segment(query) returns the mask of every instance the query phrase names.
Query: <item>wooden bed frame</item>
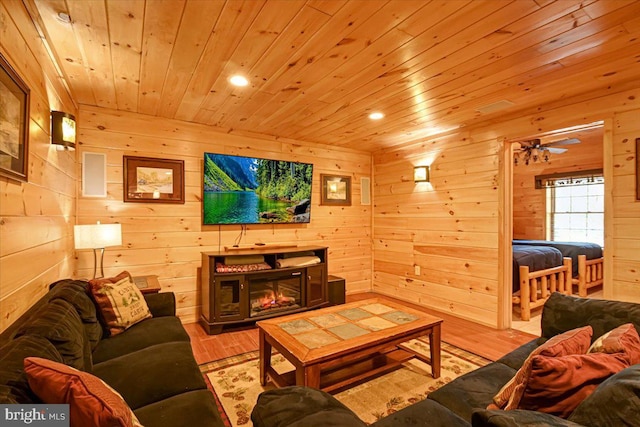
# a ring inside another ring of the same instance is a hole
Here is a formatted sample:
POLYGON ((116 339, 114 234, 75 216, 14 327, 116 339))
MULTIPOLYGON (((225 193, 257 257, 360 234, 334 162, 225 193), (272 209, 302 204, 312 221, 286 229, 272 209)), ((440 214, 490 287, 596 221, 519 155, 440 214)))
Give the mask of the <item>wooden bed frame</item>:
MULTIPOLYGON (((588 297, 587 290, 593 287, 598 286, 603 284, 603 267, 604 257, 588 260, 585 254, 577 255, 577 276, 572 279, 572 285, 567 288, 569 294, 573 293, 575 287, 577 287, 577 292, 580 297, 588 297)), ((555 247, 552 241, 541 241, 544 243, 538 246, 548 246, 555 247)), ((538 245, 534 240, 529 243, 525 240, 525 246, 534 246, 538 245)), ((572 252, 566 254, 573 256, 575 261, 575 256, 572 252)), ((560 242, 563 246, 567 243, 560 242)), ((557 249, 564 250, 558 246, 557 249)), ((517 240, 512 241, 516 244, 517 240)), ((581 242, 575 242, 579 245, 581 242)), ((575 268, 575 264, 571 265, 575 268)))
POLYGON ((566 294, 571 294, 573 282, 572 275, 572 262, 570 257, 564 257, 562 266, 554 267, 547 269, 530 272, 528 266, 519 266, 520 280, 520 296, 514 295, 512 299, 514 305, 520 307, 521 320, 526 321, 530 320, 531 314, 531 310, 542 306, 551 294, 556 291, 566 294))
POLYGON ((603 263, 604 257, 588 260, 587 260, 585 255, 578 255, 578 278, 573 279, 573 285, 578 285, 578 295, 581 297, 587 297, 587 289, 603 284, 603 263))

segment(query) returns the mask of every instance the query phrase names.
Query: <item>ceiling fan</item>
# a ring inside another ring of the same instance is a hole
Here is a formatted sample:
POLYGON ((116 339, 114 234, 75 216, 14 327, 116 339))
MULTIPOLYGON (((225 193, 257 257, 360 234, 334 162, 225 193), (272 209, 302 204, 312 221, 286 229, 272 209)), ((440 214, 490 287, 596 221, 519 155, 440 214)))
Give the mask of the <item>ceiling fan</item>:
POLYGON ((520 142, 521 147, 514 152, 514 164, 517 166, 522 161, 526 166, 530 163, 549 162, 551 153, 556 154, 560 154, 566 152, 567 148, 555 148, 560 146, 577 144, 581 142, 579 138, 569 138, 553 141, 546 143, 542 143, 541 139, 537 138, 535 139, 520 142))

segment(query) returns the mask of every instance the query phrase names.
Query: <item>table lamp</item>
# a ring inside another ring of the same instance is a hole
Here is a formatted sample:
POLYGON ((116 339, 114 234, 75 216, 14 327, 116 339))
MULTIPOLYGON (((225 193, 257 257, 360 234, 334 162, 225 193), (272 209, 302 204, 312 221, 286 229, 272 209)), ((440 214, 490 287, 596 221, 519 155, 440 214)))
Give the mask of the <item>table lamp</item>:
POLYGON ((94 255, 94 266, 93 279, 104 277, 103 265, 104 249, 106 247, 122 245, 122 239, 121 224, 101 224, 98 220, 97 224, 79 225, 74 225, 74 237, 75 249, 93 249, 94 255), (98 263, 97 251, 100 250, 100 276, 96 276, 98 263))

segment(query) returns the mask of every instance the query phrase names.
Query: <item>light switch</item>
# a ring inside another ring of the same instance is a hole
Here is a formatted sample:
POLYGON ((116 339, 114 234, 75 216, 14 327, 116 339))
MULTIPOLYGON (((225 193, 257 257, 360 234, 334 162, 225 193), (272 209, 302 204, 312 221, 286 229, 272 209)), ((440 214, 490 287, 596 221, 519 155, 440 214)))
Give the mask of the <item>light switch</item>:
POLYGON ((421 273, 421 269, 420 265, 416 265, 418 264, 414 265, 414 272, 416 276, 419 276, 421 273))

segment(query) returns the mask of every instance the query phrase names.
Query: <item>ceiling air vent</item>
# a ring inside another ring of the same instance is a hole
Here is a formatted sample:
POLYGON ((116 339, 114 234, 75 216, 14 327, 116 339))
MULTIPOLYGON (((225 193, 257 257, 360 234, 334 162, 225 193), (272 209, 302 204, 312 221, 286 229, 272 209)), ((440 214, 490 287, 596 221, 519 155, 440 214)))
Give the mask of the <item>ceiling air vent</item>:
POLYGON ((514 105, 516 105, 512 102, 507 100, 503 100, 478 108, 476 111, 480 112, 482 114, 488 114, 508 108, 514 105))

